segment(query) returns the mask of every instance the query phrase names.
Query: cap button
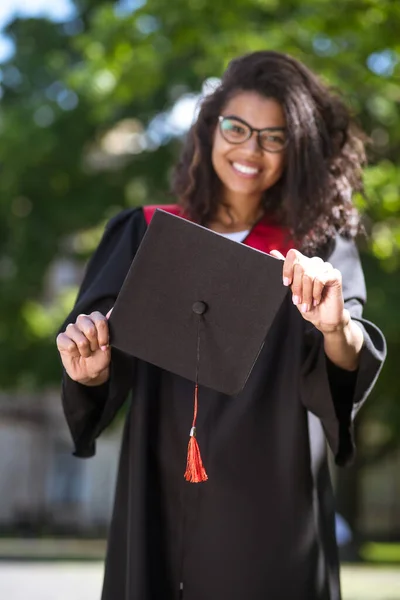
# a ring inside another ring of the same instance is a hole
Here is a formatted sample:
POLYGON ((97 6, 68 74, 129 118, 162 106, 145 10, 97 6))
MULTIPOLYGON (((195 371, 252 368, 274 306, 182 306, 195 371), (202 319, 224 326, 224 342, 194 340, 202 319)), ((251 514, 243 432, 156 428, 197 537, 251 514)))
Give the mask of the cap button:
POLYGON ((195 314, 200 315, 204 314, 207 311, 208 307, 206 303, 202 301, 198 301, 193 304, 192 309, 195 314))

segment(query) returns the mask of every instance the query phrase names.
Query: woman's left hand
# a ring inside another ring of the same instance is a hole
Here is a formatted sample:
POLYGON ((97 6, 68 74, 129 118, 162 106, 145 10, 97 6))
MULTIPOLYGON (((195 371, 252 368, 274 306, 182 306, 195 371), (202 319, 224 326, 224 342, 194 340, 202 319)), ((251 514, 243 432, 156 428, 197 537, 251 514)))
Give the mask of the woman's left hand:
POLYGON ((285 257, 277 250, 271 251, 271 255, 284 261, 283 268, 283 284, 291 287, 293 303, 297 306, 303 318, 311 323, 325 335, 343 329, 349 322, 350 314, 344 307, 344 302, 342 290, 342 274, 330 264, 317 257, 309 258, 305 256, 297 250, 291 248, 285 257))

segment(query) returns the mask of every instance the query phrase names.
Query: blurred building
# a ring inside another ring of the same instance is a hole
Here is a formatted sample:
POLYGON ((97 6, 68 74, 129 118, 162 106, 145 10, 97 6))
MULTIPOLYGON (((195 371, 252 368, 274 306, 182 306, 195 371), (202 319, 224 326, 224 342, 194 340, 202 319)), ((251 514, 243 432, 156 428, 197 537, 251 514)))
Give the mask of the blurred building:
POLYGON ((0 395, 0 487, 1 491, 0 514, 0 532, 14 531, 22 534, 53 533, 75 533, 101 535, 105 532, 111 514, 120 441, 120 427, 116 426, 105 432, 98 444, 96 456, 92 459, 77 459, 72 454, 72 442, 62 412, 59 391, 40 396, 0 395))
MULTIPOLYGON (((111 515, 121 434, 121 423, 111 426, 98 440, 96 456, 91 459, 77 459, 72 454, 72 443, 62 411, 59 390, 43 395, 0 395, 0 531, 28 535, 52 533, 95 536, 104 535, 111 515)), ((392 539, 400 535, 400 451, 363 473, 362 480, 359 533, 367 538, 371 536, 392 539)))

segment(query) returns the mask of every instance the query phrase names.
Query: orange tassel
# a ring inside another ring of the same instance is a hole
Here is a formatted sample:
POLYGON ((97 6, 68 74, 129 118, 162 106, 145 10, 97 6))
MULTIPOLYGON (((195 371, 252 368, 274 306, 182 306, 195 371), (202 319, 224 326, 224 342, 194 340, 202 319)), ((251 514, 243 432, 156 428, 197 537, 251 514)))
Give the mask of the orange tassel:
POLYGON ((203 465, 199 448, 198 443, 195 436, 196 432, 195 428, 192 428, 188 448, 187 464, 186 471, 184 476, 187 482, 196 483, 202 482, 208 480, 208 477, 205 470, 203 465))
POLYGON ((190 433, 190 438, 188 446, 187 465, 184 477, 188 482, 195 483, 203 482, 208 480, 208 477, 202 462, 200 451, 196 437, 196 428, 195 426, 197 417, 198 395, 198 386, 196 383, 195 390, 195 394, 194 417, 192 427, 190 433))

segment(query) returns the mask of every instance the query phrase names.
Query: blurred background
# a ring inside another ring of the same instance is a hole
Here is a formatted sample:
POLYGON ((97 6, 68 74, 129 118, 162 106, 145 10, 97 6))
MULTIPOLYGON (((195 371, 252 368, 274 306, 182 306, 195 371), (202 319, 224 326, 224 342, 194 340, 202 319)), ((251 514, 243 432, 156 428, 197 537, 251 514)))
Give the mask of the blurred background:
POLYGON ((367 237, 359 241, 368 289, 367 316, 384 330, 388 344, 388 358, 375 391, 357 419, 358 458, 352 468, 334 471, 338 518, 338 534, 342 547, 344 600, 400 599, 400 168, 400 2, 390 0, 200 0, 0 0, 0 534, 0 597, 5 600, 30 597, 42 600, 99 599, 106 532, 112 504, 121 426, 118 422, 103 435, 94 460, 73 459, 71 442, 62 416, 59 397, 60 366, 55 345, 55 333, 71 306, 87 260, 96 247, 107 219, 126 207, 174 201, 169 196, 169 174, 202 96, 211 91, 231 57, 256 49, 285 51, 303 61, 345 97, 370 138, 369 166, 364 173, 368 199, 355 198, 363 214, 367 237))

